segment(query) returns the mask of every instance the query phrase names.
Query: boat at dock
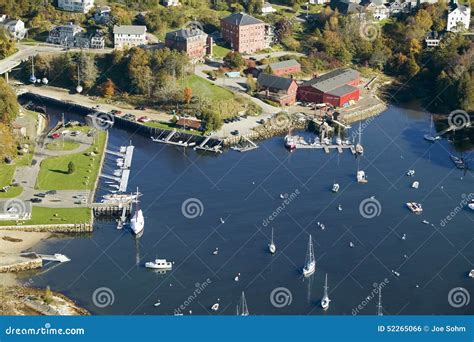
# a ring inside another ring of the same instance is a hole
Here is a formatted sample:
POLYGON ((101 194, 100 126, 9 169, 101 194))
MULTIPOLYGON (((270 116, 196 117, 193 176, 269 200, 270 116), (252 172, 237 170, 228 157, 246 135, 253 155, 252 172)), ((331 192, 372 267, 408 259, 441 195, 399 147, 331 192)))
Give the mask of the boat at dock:
POLYGON ((165 259, 156 259, 153 261, 147 262, 145 263, 145 267, 150 269, 154 269, 171 270, 172 268, 172 262, 169 262, 165 259))
POLYGON ((285 136, 284 141, 285 147, 289 149, 291 151, 295 149, 296 149, 296 143, 294 137, 289 134, 285 136))
MULTIPOLYGON (((138 198, 137 198, 136 207, 135 213, 131 219, 131 229, 133 233, 137 236, 141 236, 143 234, 144 226, 144 218, 142 210, 139 207, 139 202, 138 198)), ((137 187, 137 196, 139 192, 137 187)))
POLYGON ((308 277, 315 273, 316 266, 316 261, 315 259, 312 238, 310 234, 308 245, 306 257, 305 264, 302 271, 304 277, 308 277))
POLYGON ((331 300, 329 299, 328 294, 328 288, 327 273, 326 273, 324 289, 324 294, 322 299, 321 300, 321 308, 322 306, 323 310, 327 310, 329 308, 329 304, 331 300))
POLYGON ((358 172, 357 170, 357 182, 360 183, 366 183, 368 182, 365 172, 363 170, 359 170, 358 172))
POLYGON ((361 138, 362 140, 362 133, 361 122, 359 122, 358 137, 358 141, 355 147, 355 150, 357 154, 362 155, 364 153, 364 149, 362 145, 361 138))
POLYGON ((425 134, 424 137, 424 139, 430 142, 435 142, 440 139, 441 139, 441 137, 437 135, 435 136, 433 136, 433 117, 431 114, 430 119, 430 130, 429 134, 425 134))
POLYGON ((422 213, 423 209, 422 210, 422 205, 419 203, 413 202, 409 202, 405 204, 407 205, 407 206, 413 213, 418 214, 422 213))

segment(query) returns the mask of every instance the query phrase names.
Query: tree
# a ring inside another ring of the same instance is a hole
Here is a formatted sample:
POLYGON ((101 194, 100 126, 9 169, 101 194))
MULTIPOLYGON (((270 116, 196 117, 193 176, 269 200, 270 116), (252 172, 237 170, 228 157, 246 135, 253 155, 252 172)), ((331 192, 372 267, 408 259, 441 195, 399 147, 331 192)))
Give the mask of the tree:
POLYGON ((186 104, 189 104, 191 102, 193 94, 192 88, 190 87, 185 87, 183 92, 184 96, 184 100, 186 104))
POLYGON ((115 94, 116 87, 113 81, 109 78, 102 84, 102 95, 107 98, 112 98, 115 94))
POLYGON ((242 55, 238 52, 230 52, 223 58, 224 64, 233 69, 242 69, 245 65, 246 64, 244 59, 242 55))
POLYGON ((68 174, 73 174, 75 171, 75 165, 73 161, 70 161, 68 164, 68 174))
POLYGON ((0 78, 0 122, 9 125, 15 118, 19 112, 19 106, 15 92, 13 90, 7 83, 3 78, 0 78))
POLYGON ((15 53, 16 49, 16 45, 14 41, 10 38, 7 32, 3 29, 1 29, 0 32, 0 59, 3 59, 15 53))
POLYGON ((209 131, 213 131, 218 130, 221 126, 222 128, 223 122, 222 117, 215 111, 211 109, 207 108, 202 114, 202 118, 203 120, 206 124, 206 130, 209 131))
POLYGON ((47 286, 45 290, 45 291, 43 299, 46 304, 50 304, 53 300, 53 295, 51 290, 49 286, 47 286))
MULTIPOLYGON (((85 52, 81 52, 78 57, 79 72, 80 80, 81 85, 86 89, 90 89, 94 85, 96 81, 98 76, 98 72, 94 57, 92 54, 86 54, 85 52)), ((71 70, 75 80, 77 81, 77 70, 71 70)), ((71 69, 75 69, 73 66, 71 69)))
POLYGON ((257 84, 255 80, 251 74, 250 73, 247 77, 246 84, 247 82, 247 89, 249 93, 249 94, 253 94, 256 90, 257 88, 257 84))

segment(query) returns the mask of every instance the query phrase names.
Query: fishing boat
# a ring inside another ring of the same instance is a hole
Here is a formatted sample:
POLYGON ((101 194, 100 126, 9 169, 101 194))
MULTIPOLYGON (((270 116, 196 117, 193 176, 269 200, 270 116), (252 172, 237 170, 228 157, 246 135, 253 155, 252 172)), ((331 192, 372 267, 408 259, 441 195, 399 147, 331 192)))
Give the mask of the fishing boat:
POLYGON ((324 294, 322 299, 321 300, 321 308, 322 306, 323 310, 327 310, 329 308, 329 304, 331 300, 329 299, 328 294, 328 288, 327 273, 326 273, 324 289, 324 294))
POLYGON ((151 269, 158 269, 171 270, 172 268, 172 262, 169 262, 165 259, 155 259, 154 261, 148 262, 145 263, 145 267, 151 269))
POLYGON ((418 189, 419 185, 419 182, 418 181, 414 181, 412 184, 412 188, 417 189, 418 189))
POLYGON ((357 182, 360 183, 366 183, 368 182, 365 172, 363 170, 359 170, 358 172, 357 170, 357 182))
POLYGON ((243 291, 242 290, 241 298, 239 303, 237 306, 236 312, 237 316, 249 316, 248 306, 247 305, 245 295, 243 291))
POLYGON ((137 189, 137 200, 136 205, 135 212, 132 218, 131 219, 131 224, 130 222, 132 232, 137 236, 141 236, 143 232, 144 228, 144 218, 142 210, 139 208, 138 191, 138 187, 137 189))
POLYGON ((310 234, 307 251, 305 265, 302 270, 304 277, 307 277, 313 274, 314 274, 316 267, 316 261, 314 255, 314 251, 313 247, 312 238, 310 234))
POLYGON ((341 186, 337 183, 334 183, 332 187, 332 191, 333 193, 337 193, 339 191, 340 187, 341 186))
POLYGON ((406 203, 407 206, 413 213, 417 214, 419 214, 423 211, 422 206, 420 203, 413 202, 410 202, 406 203))
POLYGON ((274 232, 272 227, 271 240, 271 241, 269 245, 268 245, 270 253, 273 254, 275 254, 276 250, 276 245, 275 245, 273 237, 273 234, 274 232))
POLYGON ((287 148, 291 151, 295 149, 296 149, 296 143, 293 137, 289 134, 287 135, 286 135, 284 139, 285 147, 287 148))
POLYGON ((464 158, 460 157, 462 158, 452 155, 450 157, 453 162, 458 169, 464 169, 466 168, 466 164, 465 163, 464 158))
POLYGON ((424 135, 424 139, 430 142, 434 142, 440 139, 442 137, 438 136, 433 136, 433 117, 431 114, 430 121, 430 133, 424 135))

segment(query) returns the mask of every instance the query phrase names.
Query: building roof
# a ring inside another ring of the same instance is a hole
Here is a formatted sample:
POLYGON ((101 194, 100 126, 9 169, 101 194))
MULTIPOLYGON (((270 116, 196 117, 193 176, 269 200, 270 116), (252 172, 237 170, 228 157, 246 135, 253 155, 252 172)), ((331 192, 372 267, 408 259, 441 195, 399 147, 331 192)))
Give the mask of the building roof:
POLYGON ((358 13, 363 12, 363 6, 360 5, 352 2, 349 0, 330 0, 330 6, 333 10, 338 9, 339 12, 343 14, 347 14, 358 13))
POLYGON ((258 77, 257 82, 258 80, 258 83, 261 87, 278 89, 279 90, 288 90, 292 83, 295 82, 293 79, 268 74, 264 73, 261 73, 258 77))
POLYGON ((353 86, 347 85, 343 85, 327 92, 326 94, 332 95, 335 96, 342 96, 346 94, 351 93, 357 90, 357 88, 353 86))
POLYGON ((117 26, 115 25, 113 29, 113 33, 116 34, 126 34, 141 35, 145 34, 147 30, 146 26, 136 25, 125 25, 117 26))
POLYGON ((166 33, 166 39, 177 41, 184 41, 188 39, 188 38, 206 35, 202 30, 195 28, 193 29, 181 29, 174 31, 166 33))
POLYGON ((300 87, 306 87, 310 86, 323 92, 328 92, 335 89, 340 87, 354 80, 359 78, 359 72, 349 68, 344 69, 338 69, 325 74, 321 76, 308 81, 303 83, 300 87))
POLYGON ((176 123, 177 126, 186 127, 193 129, 198 130, 201 128, 202 122, 199 120, 194 119, 180 118, 176 123))
POLYGON ((264 22, 251 16, 244 13, 236 13, 222 19, 223 22, 226 22, 230 24, 241 26, 250 25, 263 24, 264 22))
POLYGON ((284 68, 292 67, 296 66, 300 66, 300 63, 293 59, 289 60, 287 60, 273 63, 269 64, 271 69, 274 70, 284 68))

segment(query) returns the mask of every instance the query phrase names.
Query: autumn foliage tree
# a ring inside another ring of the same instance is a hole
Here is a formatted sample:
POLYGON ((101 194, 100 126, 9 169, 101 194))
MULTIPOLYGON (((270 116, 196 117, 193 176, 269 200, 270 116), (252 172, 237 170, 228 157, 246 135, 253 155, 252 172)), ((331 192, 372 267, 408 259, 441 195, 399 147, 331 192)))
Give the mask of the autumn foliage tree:
POLYGON ((190 87, 185 87, 184 90, 184 100, 186 104, 189 104, 191 102, 193 94, 192 92, 192 88, 190 87))
POLYGON ((113 81, 109 78, 102 84, 102 95, 106 98, 111 98, 115 95, 116 87, 113 81))

